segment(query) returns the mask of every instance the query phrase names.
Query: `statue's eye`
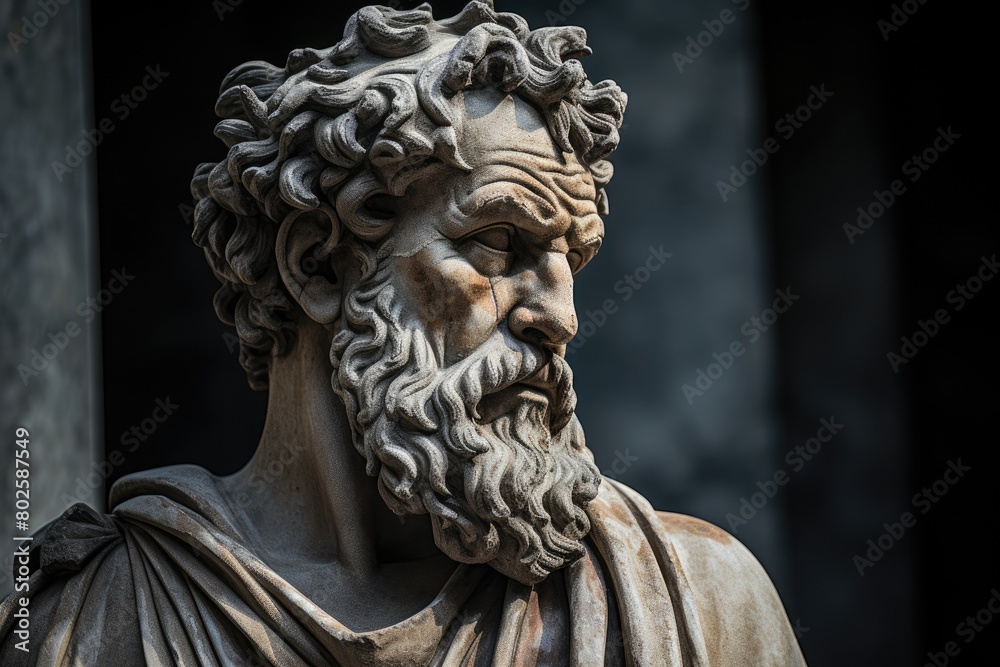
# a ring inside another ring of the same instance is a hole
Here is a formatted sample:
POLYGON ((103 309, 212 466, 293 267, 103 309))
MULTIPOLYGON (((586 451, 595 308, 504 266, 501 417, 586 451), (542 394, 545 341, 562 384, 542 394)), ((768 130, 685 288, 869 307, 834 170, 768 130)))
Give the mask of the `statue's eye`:
POLYGON ((512 240, 513 230, 508 226, 493 226, 473 234, 469 238, 492 250, 502 252, 506 252, 512 250, 512 240))

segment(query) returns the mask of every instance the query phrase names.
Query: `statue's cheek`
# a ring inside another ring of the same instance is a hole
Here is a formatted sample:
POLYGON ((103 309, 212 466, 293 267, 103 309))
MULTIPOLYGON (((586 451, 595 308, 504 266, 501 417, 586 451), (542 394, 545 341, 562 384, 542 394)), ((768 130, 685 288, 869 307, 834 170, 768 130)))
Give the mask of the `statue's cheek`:
POLYGON ((427 248, 412 256, 398 258, 397 265, 401 274, 399 282, 405 286, 401 290, 406 298, 408 312, 416 314, 431 337, 445 343, 447 357, 454 358, 463 357, 487 340, 495 330, 498 318, 496 303, 489 279, 483 276, 461 257, 456 256, 443 258, 427 248))

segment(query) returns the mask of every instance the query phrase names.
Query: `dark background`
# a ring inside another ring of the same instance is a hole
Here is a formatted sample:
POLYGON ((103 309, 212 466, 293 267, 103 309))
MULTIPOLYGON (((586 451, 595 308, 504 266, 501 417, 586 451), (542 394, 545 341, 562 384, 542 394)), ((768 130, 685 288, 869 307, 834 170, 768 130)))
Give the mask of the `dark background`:
MULTIPOLYGON (((631 445, 643 463, 619 478, 646 494, 657 508, 696 514, 729 529, 725 517, 781 464, 784 453, 815 433, 819 418, 834 415, 846 424, 844 434, 787 486, 761 534, 738 532, 775 578, 811 665, 920 665, 951 640, 962 647, 953 664, 988 664, 1000 627, 988 626, 968 645, 955 632, 957 623, 982 608, 999 582, 994 545, 998 522, 992 496, 996 360, 995 313, 999 284, 990 283, 958 313, 944 296, 997 250, 995 212, 982 203, 996 178, 984 158, 994 135, 977 110, 991 114, 993 76, 983 55, 988 23, 977 11, 930 0, 885 41, 876 24, 893 12, 891 3, 752 3, 736 47, 722 35, 690 68, 705 67, 729 54, 747 72, 747 96, 755 110, 721 106, 719 114, 685 126, 671 87, 690 86, 698 72, 679 75, 671 56, 731 2, 670 3, 586 1, 565 22, 586 26, 596 53, 586 64, 593 80, 614 77, 631 96, 613 183, 606 249, 577 287, 580 309, 599 304, 617 278, 642 263, 646 246, 665 244, 679 263, 571 358, 577 373, 582 418, 601 468, 661 418, 680 426, 646 446, 631 445), (661 367, 689 380, 734 338, 742 320, 768 306, 774 289, 788 285, 803 298, 768 338, 770 352, 734 375, 726 409, 711 412, 706 394, 689 429, 676 416, 689 408, 675 382, 665 389, 661 367), (705 169, 699 163, 731 124, 749 126, 745 148, 758 148, 779 117, 803 103, 811 85, 835 91, 833 100, 775 154, 748 189, 723 208, 713 183, 744 157, 741 144, 705 169), (938 128, 951 126, 962 138, 852 246, 841 227, 900 175, 902 163, 931 144, 938 128), (851 560, 911 506, 910 498, 959 458, 973 469, 861 578, 851 560), (953 318, 911 362, 894 374, 885 357, 939 308, 948 308, 953 318), (756 265, 719 262, 740 232, 726 230, 742 206, 752 206, 756 265), (728 423, 738 432, 754 420, 738 409, 751 404, 764 431, 717 438, 709 426, 728 423), (735 327, 712 330, 712 310, 736 311, 735 327), (733 286, 749 281, 758 286, 750 296, 733 286), (710 341, 695 349, 677 343, 691 338, 710 341)), ((155 398, 169 398, 181 407, 109 478, 155 466, 194 461, 219 474, 236 471, 250 456, 262 426, 266 395, 248 390, 233 340, 211 310, 215 280, 190 238, 188 181, 196 163, 221 159, 224 147, 211 135, 218 84, 231 67, 254 58, 281 64, 295 46, 331 46, 359 3, 295 2, 276 4, 245 1, 220 17, 211 2, 177 6, 102 1, 92 7, 94 125, 109 115, 117 126, 97 150, 101 283, 123 265, 137 278, 103 315, 104 419, 108 452, 120 448, 119 435, 152 413, 155 398), (125 120, 115 118, 110 102, 141 81, 147 64, 170 74, 125 120)), ((548 24, 558 0, 498 3, 500 9, 522 13, 533 27, 548 24)), ((694 100, 730 91, 733 81, 720 78, 688 93, 694 100)), ((434 2, 437 18, 456 14, 461 2, 434 2)))

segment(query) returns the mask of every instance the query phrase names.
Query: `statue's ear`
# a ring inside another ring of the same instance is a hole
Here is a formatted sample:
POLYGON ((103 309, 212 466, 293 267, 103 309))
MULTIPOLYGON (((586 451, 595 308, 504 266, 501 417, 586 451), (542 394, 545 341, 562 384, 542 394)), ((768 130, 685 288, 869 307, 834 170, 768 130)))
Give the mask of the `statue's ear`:
POLYGON ((336 212, 328 205, 324 204, 317 208, 306 211, 294 211, 285 218, 279 229, 275 247, 276 257, 280 275, 289 293, 307 315, 316 322, 324 325, 333 323, 339 315, 341 302, 341 283, 331 262, 331 254, 339 239, 340 227, 336 212))

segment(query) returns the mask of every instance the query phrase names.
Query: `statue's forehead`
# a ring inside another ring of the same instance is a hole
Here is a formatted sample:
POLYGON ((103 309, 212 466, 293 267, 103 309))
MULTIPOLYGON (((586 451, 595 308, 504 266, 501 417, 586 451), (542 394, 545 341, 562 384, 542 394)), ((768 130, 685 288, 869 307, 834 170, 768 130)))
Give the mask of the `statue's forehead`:
POLYGON ((461 93, 461 102, 464 109, 464 127, 473 127, 480 126, 499 130, 492 134, 499 139, 502 132, 521 132, 531 134, 547 129, 546 122, 537 109, 519 95, 504 93, 494 89, 471 89, 461 93))
POLYGON ((595 184, 590 170, 572 153, 563 152, 554 141, 541 114, 520 97, 480 89, 464 95, 465 116, 459 131, 459 151, 472 170, 459 178, 454 191, 455 202, 463 213, 470 215, 485 206, 508 210, 511 214, 524 215, 579 238, 585 244, 603 235, 603 224, 597 212, 595 184))
POLYGON ((528 102, 516 94, 508 94, 492 89, 478 89, 460 93, 456 101, 462 108, 461 120, 457 128, 460 151, 468 164, 478 166, 487 162, 496 151, 519 151, 536 156, 540 159, 565 164, 568 169, 581 172, 588 171, 572 153, 564 153, 554 141, 540 112, 528 102))

